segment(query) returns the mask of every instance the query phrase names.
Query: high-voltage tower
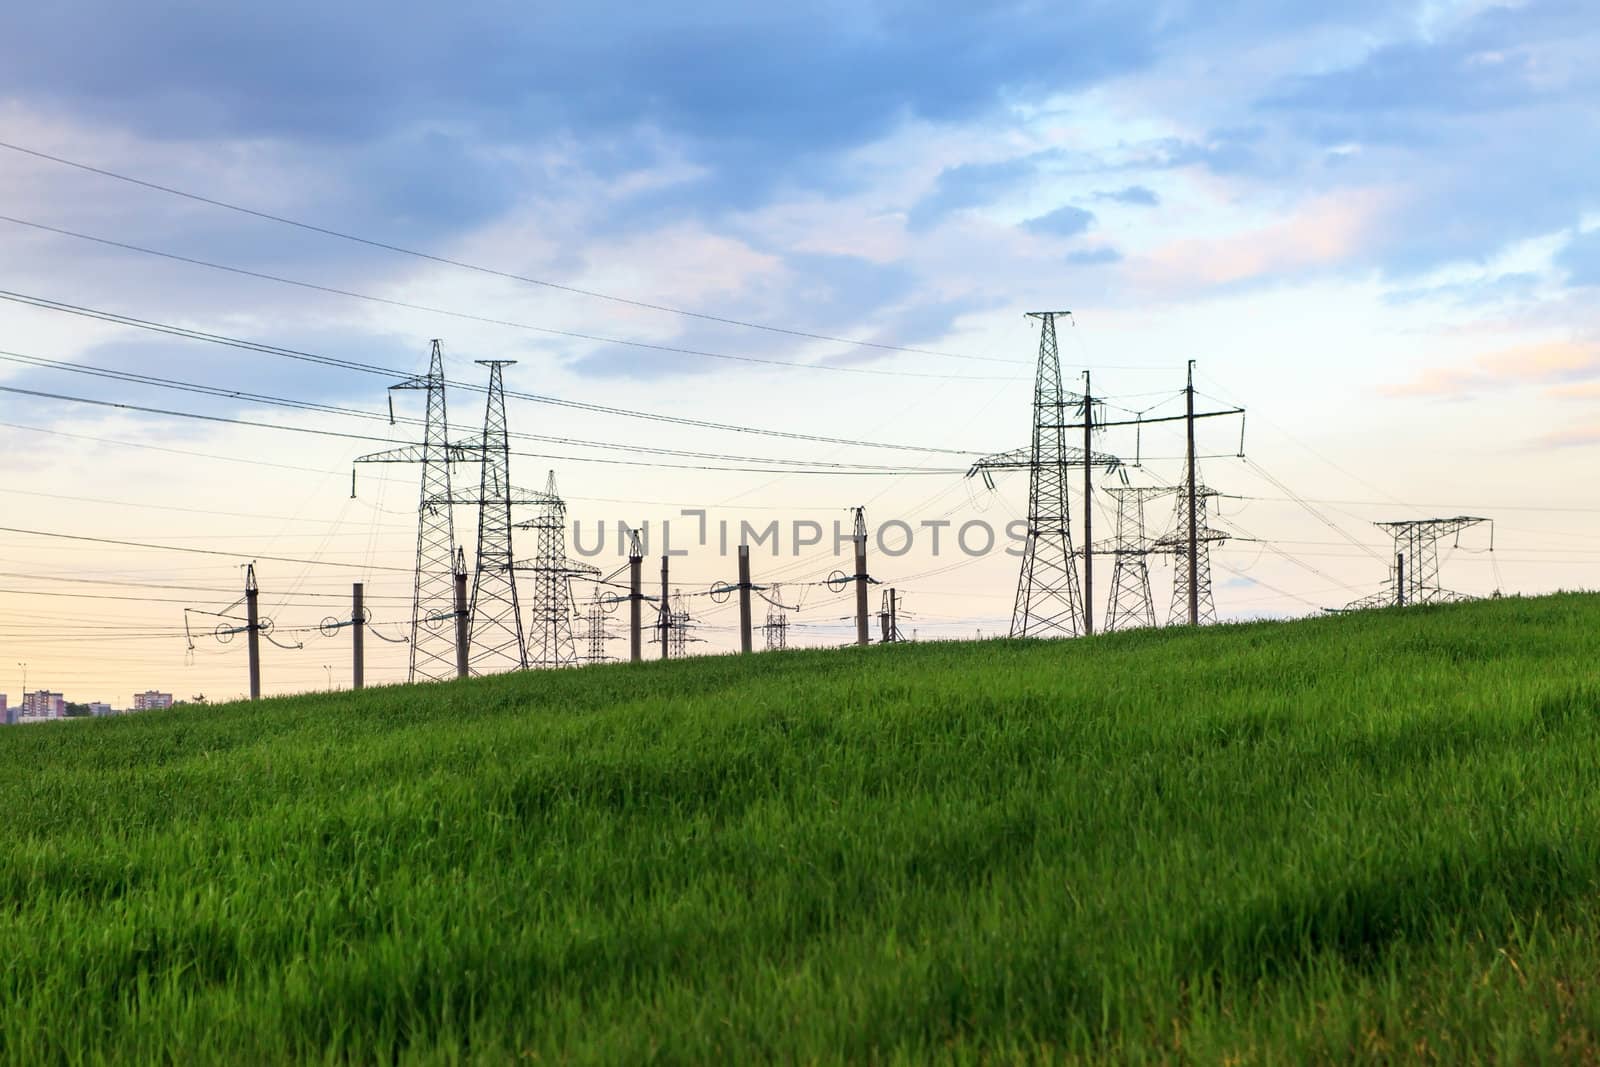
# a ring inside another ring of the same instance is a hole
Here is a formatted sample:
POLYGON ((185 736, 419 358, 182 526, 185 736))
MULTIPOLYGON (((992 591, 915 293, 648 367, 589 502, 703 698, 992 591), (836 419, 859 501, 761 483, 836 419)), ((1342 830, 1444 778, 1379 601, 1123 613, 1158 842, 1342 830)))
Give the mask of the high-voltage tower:
POLYGON ((664 629, 665 639, 670 645, 670 658, 683 658, 687 653, 687 643, 702 640, 690 636, 690 631, 696 623, 688 609, 688 602, 681 591, 672 593, 666 610, 662 613, 660 624, 664 629))
POLYGON ((880 603, 879 621, 880 629, 880 643, 896 643, 905 641, 898 622, 901 600, 896 589, 890 588, 883 591, 880 603))
POLYGON ((1493 521, 1484 517, 1456 516, 1458 517, 1381 522, 1376 525, 1390 532, 1393 538, 1395 564, 1390 569, 1384 588, 1377 593, 1351 603, 1346 610, 1357 610, 1366 608, 1452 602, 1473 599, 1467 595, 1443 589, 1439 574, 1438 541, 1445 537, 1458 536, 1462 531, 1484 523, 1491 524, 1490 551, 1493 550, 1493 521))
POLYGON ((589 608, 585 620, 586 624, 583 633, 583 638, 586 649, 585 662, 591 664, 610 662, 613 658, 606 651, 608 641, 616 639, 619 635, 611 631, 605 606, 601 601, 597 600, 589 608))
POLYGON ((470 608, 469 668, 475 676, 529 667, 520 609, 513 557, 509 444, 502 369, 516 361, 481 360, 476 363, 489 368, 490 374, 482 438, 474 444, 481 457, 477 550, 470 608))
POLYGON ((1227 533, 1208 527, 1208 500, 1219 494, 1200 483, 1178 488, 1173 533, 1155 542, 1155 548, 1174 556, 1174 580, 1169 625, 1193 624, 1198 626, 1217 622, 1209 559, 1209 545, 1229 539, 1227 533), (1191 537, 1191 520, 1194 532, 1191 537))
POLYGON ((981 475, 991 488, 993 471, 1029 470, 1028 532, 1022 560, 1010 630, 1011 637, 1074 637, 1085 631, 1085 615, 1068 515, 1068 471, 1070 467, 1101 466, 1110 471, 1121 465, 1118 457, 1085 451, 1067 444, 1068 409, 1085 405, 1084 398, 1066 392, 1062 385, 1056 333, 1056 317, 1070 312, 1036 312, 1028 314, 1042 322, 1034 393, 1031 446, 982 459, 969 470, 968 476, 981 475))
POLYGON ((534 667, 561 667, 577 665, 580 661, 573 632, 575 609, 571 586, 573 578, 599 577, 598 568, 567 559, 565 546, 566 506, 557 491, 554 470, 548 473, 546 487, 537 506, 539 510, 533 519, 517 524, 518 528, 537 531, 536 555, 532 561, 517 563, 516 569, 534 573, 534 588, 531 600, 528 664, 534 667))
POLYGON ((1145 505, 1149 501, 1174 492, 1171 487, 1106 487, 1115 501, 1117 526, 1113 550, 1114 565, 1104 627, 1105 632, 1130 629, 1155 627, 1156 623, 1147 557, 1162 550, 1148 537, 1145 524, 1145 505))
POLYGON ((769 587, 768 607, 765 622, 760 628, 764 634, 764 648, 769 651, 787 649, 788 615, 782 603, 781 587, 775 583, 769 587))
POLYGON ((410 632, 409 681, 446 679, 456 675, 456 638, 450 622, 455 618, 454 589, 455 561, 450 462, 477 458, 449 441, 441 342, 433 340, 427 375, 408 377, 390 390, 417 390, 426 392, 426 416, 422 443, 359 457, 356 463, 418 463, 421 467, 416 556, 410 632))

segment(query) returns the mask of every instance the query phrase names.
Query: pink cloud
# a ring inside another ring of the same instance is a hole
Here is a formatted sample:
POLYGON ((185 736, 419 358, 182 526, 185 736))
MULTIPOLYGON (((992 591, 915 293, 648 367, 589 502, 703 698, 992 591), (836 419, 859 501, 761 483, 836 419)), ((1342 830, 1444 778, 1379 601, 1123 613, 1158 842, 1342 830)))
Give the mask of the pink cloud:
POLYGON ((1560 341, 1513 346, 1485 354, 1464 365, 1426 368, 1410 382, 1383 387, 1383 392, 1398 396, 1462 396, 1479 389, 1524 385, 1547 385, 1546 394, 1558 397, 1578 397, 1600 395, 1600 362, 1600 346, 1593 343, 1560 341))
POLYGON ((1592 424, 1569 427, 1540 435, 1530 440, 1530 444, 1536 447, 1579 447, 1600 444, 1600 425, 1592 424))
POLYGON ((1337 264, 1357 252, 1382 215, 1390 197, 1379 189, 1361 189, 1319 197, 1305 203, 1288 217, 1225 237, 1183 239, 1167 243, 1139 256, 1134 266, 1138 280, 1159 288, 1228 284, 1259 277, 1337 264))

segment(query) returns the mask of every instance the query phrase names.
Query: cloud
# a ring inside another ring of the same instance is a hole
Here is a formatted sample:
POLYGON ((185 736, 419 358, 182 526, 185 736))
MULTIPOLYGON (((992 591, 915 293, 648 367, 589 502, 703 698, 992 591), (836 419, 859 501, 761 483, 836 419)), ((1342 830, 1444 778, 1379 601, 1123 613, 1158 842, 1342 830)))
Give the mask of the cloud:
POLYGON ((1527 443, 1533 447, 1560 448, 1581 447, 1600 444, 1600 425, 1591 424, 1550 431, 1536 436, 1527 443))
POLYGON ((1296 77, 1262 103, 1266 107, 1309 112, 1380 115, 1400 112, 1452 116, 1518 107, 1541 94, 1536 61, 1530 50, 1517 48, 1516 40, 1492 42, 1479 29, 1461 39, 1440 44, 1424 41, 1411 41, 1380 48, 1355 65, 1323 74, 1296 77))
POLYGON ((1156 207, 1160 202, 1158 195, 1147 187, 1140 185, 1132 185, 1119 190, 1106 190, 1096 191, 1093 195, 1096 200, 1110 201, 1130 205, 1156 207))
POLYGON ((1448 264, 1484 261, 1509 244, 1572 226, 1592 199, 1600 165, 1593 153, 1568 151, 1562 146, 1596 137, 1593 102, 1600 87, 1600 71, 1591 60, 1600 38, 1591 5, 1572 0, 1490 6, 1466 12, 1427 33, 1419 28, 1377 43, 1361 57, 1316 74, 1285 76, 1260 95, 1252 110, 1257 121, 1269 126, 1270 160, 1290 162, 1291 170, 1274 175, 1254 162, 1241 172, 1259 178, 1295 178, 1308 189, 1326 192, 1349 186, 1383 184, 1391 188, 1401 224, 1375 234, 1354 267, 1375 266, 1391 277, 1417 276, 1448 264))
POLYGON ((1059 237, 1075 236, 1088 230, 1095 222, 1094 213, 1067 204, 1044 215, 1026 220, 1022 225, 1028 230, 1037 234, 1059 237))
POLYGON ((1523 299, 1533 294, 1541 283, 1541 275, 1530 271, 1516 271, 1501 273, 1468 281, 1393 290, 1383 296, 1385 303, 1400 306, 1437 301, 1444 301, 1470 307, 1480 307, 1489 303, 1523 299))
POLYGON ((1107 246, 1070 252, 1065 258, 1068 263, 1076 265, 1104 265, 1118 262, 1122 260, 1123 256, 1117 249, 1107 246))
POLYGON ((1148 63, 1155 54, 1157 18, 1115 3, 1086 3, 1038 19, 1029 0, 979 5, 820 2, 780 7, 715 0, 690 7, 642 7, 613 1, 529 8, 512 0, 481 0, 444 8, 359 1, 336 5, 297 0, 256 8, 157 0, 132 8, 86 0, 17 9, 0 44, 0 96, 14 95, 160 139, 289 139, 329 144, 380 139, 395 130, 428 123, 468 126, 487 142, 522 145, 651 129, 685 140, 712 180, 738 175, 721 190, 770 188, 817 158, 871 142, 908 120, 965 121, 1029 100, 1080 89, 1148 63))
POLYGON ((926 230, 954 212, 991 203, 1034 176, 1046 154, 1037 154, 997 162, 969 163, 947 168, 939 173, 931 190, 914 205, 907 216, 907 227, 914 231, 926 230))
POLYGON ((1441 398, 1461 398, 1483 390, 1532 385, 1548 385, 1547 393, 1558 396, 1582 395, 1573 383, 1585 383, 1600 376, 1600 344, 1562 341, 1514 346, 1483 355, 1466 364, 1426 368, 1410 382, 1384 387, 1382 391, 1393 396, 1415 396, 1441 398))
POLYGON ((1220 238, 1179 238, 1136 257, 1137 276, 1147 286, 1169 290, 1196 286, 1222 286, 1267 278, 1280 279, 1318 269, 1343 266, 1361 251, 1383 215, 1388 196, 1379 189, 1360 189, 1317 198, 1301 205, 1284 218, 1220 238))
POLYGON ((1576 235, 1557 255, 1556 264, 1567 272, 1569 285, 1584 287, 1600 285, 1600 228, 1576 235))

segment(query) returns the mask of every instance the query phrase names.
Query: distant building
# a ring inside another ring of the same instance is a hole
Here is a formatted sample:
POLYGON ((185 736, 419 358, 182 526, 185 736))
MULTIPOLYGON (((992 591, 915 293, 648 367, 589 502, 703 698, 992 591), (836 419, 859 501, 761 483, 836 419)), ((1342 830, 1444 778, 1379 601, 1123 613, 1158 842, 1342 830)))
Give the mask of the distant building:
POLYGON ((62 693, 42 690, 24 694, 21 712, 22 718, 57 719, 65 717, 65 701, 62 693))
POLYGON ((115 714, 115 710, 108 703, 98 702, 90 702, 88 705, 90 715, 94 717, 105 717, 115 714))
POLYGON ((174 704, 172 694, 153 691, 148 691, 134 695, 132 709, 136 711, 169 708, 174 704))
POLYGON ((4 694, 0 694, 0 724, 10 725, 15 724, 16 718, 16 709, 7 707, 7 696, 4 694))

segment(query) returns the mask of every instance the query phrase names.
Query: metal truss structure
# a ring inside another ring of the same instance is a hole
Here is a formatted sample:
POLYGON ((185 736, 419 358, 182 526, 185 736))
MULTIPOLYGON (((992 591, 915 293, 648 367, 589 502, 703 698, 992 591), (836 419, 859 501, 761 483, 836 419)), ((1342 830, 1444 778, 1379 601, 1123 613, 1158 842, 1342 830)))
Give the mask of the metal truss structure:
POLYGON ((974 464, 967 476, 981 476, 991 488, 995 471, 1027 470, 1029 474, 1028 526, 1010 630, 1011 637, 1074 637, 1085 631, 1085 618, 1068 512, 1068 469, 1088 464, 1114 471, 1122 462, 1115 456, 1085 451, 1067 444, 1068 408, 1084 404, 1083 398, 1063 390, 1055 318, 1069 312, 1037 312, 1029 314, 1042 322, 1033 403, 1031 446, 987 457, 974 464))
POLYGON ((1147 533, 1145 522, 1145 506, 1147 502, 1175 492, 1174 488, 1116 486, 1105 489, 1115 501, 1117 526, 1113 550, 1114 565, 1104 627, 1104 632, 1154 627, 1156 623, 1147 557, 1167 550, 1157 547, 1147 533))
POLYGON ((554 471, 549 471, 545 491, 537 495, 538 512, 533 519, 517 524, 517 528, 537 531, 537 545, 534 560, 517 563, 515 569, 535 575, 529 624, 528 663, 530 667, 548 668, 573 666, 581 663, 573 632, 575 610, 571 584, 574 578, 599 577, 598 568, 567 559, 565 546, 566 506, 557 491, 554 471))

